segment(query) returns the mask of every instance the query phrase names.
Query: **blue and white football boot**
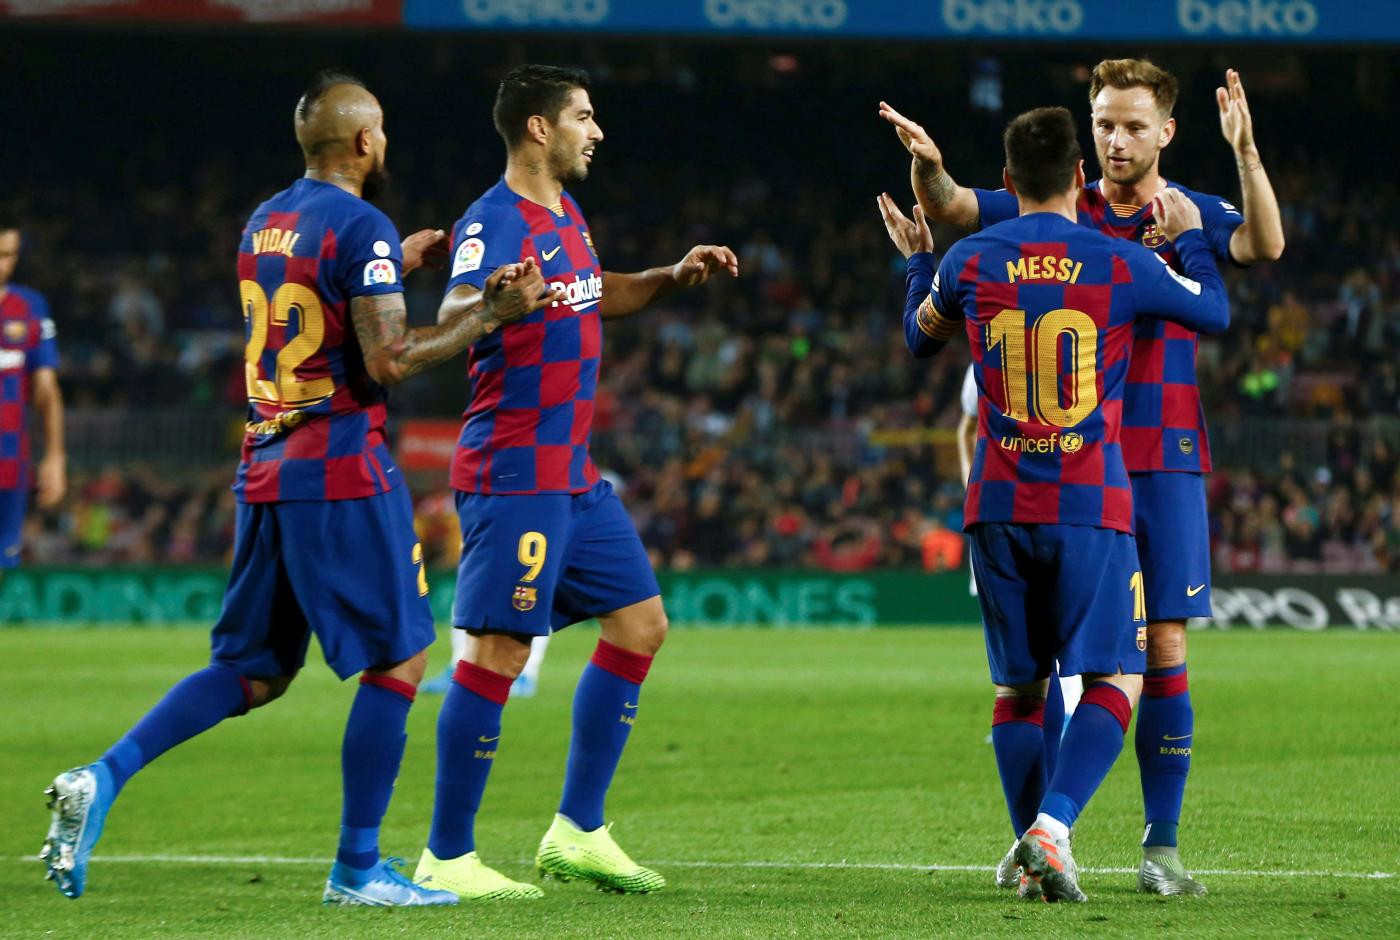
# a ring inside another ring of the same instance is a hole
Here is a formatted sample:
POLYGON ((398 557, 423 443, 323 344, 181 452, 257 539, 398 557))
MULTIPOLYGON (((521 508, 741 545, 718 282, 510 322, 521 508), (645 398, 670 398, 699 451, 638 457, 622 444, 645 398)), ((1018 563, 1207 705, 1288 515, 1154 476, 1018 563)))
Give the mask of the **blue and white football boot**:
POLYGON ((59 775, 45 791, 52 814, 50 830, 39 855, 47 869, 46 878, 54 881, 62 894, 71 899, 79 898, 85 890, 86 868, 94 847, 102 833, 106 817, 115 796, 115 789, 110 772, 104 763, 98 762, 67 771, 59 775))
POLYGON ((327 880, 323 895, 323 904, 331 905, 399 907, 413 906, 457 905, 459 898, 453 892, 426 888, 415 884, 397 868, 405 861, 401 858, 392 857, 383 860, 370 869, 355 869, 337 861, 333 866, 327 880))

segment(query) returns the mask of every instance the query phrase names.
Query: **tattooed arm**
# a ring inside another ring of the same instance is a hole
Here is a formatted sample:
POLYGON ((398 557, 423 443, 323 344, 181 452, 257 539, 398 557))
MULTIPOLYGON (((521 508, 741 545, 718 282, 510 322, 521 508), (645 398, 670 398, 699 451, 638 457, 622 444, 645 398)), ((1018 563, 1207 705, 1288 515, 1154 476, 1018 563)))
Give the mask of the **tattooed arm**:
POLYGON ((912 156, 911 183, 917 200, 927 218, 967 230, 979 228, 980 212, 976 195, 971 189, 956 184, 944 168, 940 150, 922 126, 905 117, 886 103, 880 102, 880 115, 894 126, 900 141, 912 156))
POLYGON ((493 331, 557 300, 559 291, 553 287, 548 293, 532 258, 522 264, 502 266, 487 279, 484 290, 461 302, 450 293, 442 305, 453 304, 452 312, 435 326, 407 328, 405 301, 402 293, 356 297, 351 300, 351 314, 369 375, 384 387, 394 385, 454 356, 493 331))

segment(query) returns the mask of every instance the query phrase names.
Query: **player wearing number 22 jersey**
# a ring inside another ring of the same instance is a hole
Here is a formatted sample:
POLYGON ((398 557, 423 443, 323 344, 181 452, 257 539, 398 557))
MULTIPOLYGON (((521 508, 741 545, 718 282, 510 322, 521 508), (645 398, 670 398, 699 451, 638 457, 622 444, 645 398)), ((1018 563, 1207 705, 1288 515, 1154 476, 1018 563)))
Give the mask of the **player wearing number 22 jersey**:
MULTIPOLYGON (((378 833, 404 751, 406 720, 434 633, 409 497, 385 445, 385 387, 461 351, 485 330, 476 313, 508 320, 494 281, 477 308, 435 327, 407 329, 402 294, 405 249, 441 240, 441 233, 419 232, 403 244, 388 218, 361 196, 382 171, 386 143, 379 104, 358 79, 339 73, 322 73, 296 106, 296 128, 308 174, 257 208, 243 231, 237 258, 238 287, 244 316, 247 425, 234 487, 239 503, 231 573, 212 639, 211 664, 181 681, 96 762, 59 775, 51 789, 54 818, 43 854, 51 876, 71 899, 83 894, 87 863, 112 802, 135 773, 168 750, 224 720, 277 699, 300 671, 313 632, 331 669, 342 679, 361 673, 341 747, 343 808, 338 848, 322 899, 327 903, 381 906, 456 904, 456 894, 414 885, 378 853, 378 833)), ((544 289, 537 273, 512 271, 521 275, 516 295, 544 289)))
MULTIPOLYGON (((978 436, 968 480, 965 514, 991 672, 998 695, 993 715, 993 742, 1014 833, 1013 861, 1047 900, 1082 900, 1067 833, 1120 752, 1146 663, 1146 608, 1133 533, 1133 496, 1122 454, 1123 397, 1135 324, 1139 318, 1168 318, 1200 332, 1217 332, 1228 324, 1228 299, 1200 227, 1173 226, 1184 277, 1147 249, 1076 225, 1074 206, 1084 175, 1072 120, 1064 108, 1044 108, 1019 116, 1006 129, 1007 178, 1018 186, 1019 216, 955 243, 934 273, 930 253, 911 255, 904 320, 907 343, 916 356, 932 356, 960 329, 969 337, 978 395, 978 436), (1085 676, 1085 691, 1066 732, 1059 759, 1048 781, 1043 756, 1045 682, 1058 661, 1061 673, 1085 676)), ((1194 211, 1180 193, 1161 198, 1184 222, 1194 211)))

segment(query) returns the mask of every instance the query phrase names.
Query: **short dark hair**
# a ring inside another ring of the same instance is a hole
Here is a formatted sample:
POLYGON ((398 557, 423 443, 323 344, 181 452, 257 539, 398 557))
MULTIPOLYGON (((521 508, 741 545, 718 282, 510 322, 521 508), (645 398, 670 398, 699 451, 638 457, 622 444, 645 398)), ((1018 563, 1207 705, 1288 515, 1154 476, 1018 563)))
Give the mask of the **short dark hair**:
POLYGON ((567 104, 574 89, 589 90, 589 77, 587 72, 580 68, 539 65, 523 65, 513 69, 504 77, 499 86, 492 114, 494 125, 508 147, 513 147, 524 137, 528 120, 531 116, 540 115, 553 122, 557 120, 561 111, 567 104))
POLYGON ((1033 201, 1047 200, 1070 189, 1082 152, 1077 137, 1074 120, 1069 110, 1063 107, 1042 107, 1020 114, 1008 124, 1003 137, 1007 170, 1019 194, 1033 201))
POLYGON ((306 119, 315 105, 329 89, 337 85, 346 84, 367 88, 363 80, 349 72, 339 69, 325 69, 315 74, 297 104, 296 115, 301 121, 306 119))
POLYGON ((14 231, 19 232, 21 228, 18 217, 10 211, 6 210, 0 209, 0 232, 14 231))

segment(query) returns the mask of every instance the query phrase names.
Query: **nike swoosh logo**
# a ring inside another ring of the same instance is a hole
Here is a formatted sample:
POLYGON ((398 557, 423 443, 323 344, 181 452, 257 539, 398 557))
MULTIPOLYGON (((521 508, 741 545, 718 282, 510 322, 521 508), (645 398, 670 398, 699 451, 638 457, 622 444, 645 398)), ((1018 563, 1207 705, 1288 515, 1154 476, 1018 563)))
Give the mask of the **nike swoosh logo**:
POLYGON ((542 252, 542 259, 547 262, 551 260, 560 250, 562 246, 557 246, 551 251, 542 252))
POLYGON ((499 740, 501 735, 497 735, 497 736, 489 738, 484 736, 479 736, 478 740, 481 743, 491 743, 499 740))
POLYGON ((638 708, 638 704, 625 702, 623 707, 630 710, 634 710, 638 708))
POLYGON ((1204 583, 1194 588, 1187 586, 1186 593, 1188 597, 1194 597, 1203 590, 1206 586, 1204 583))
POLYGON ((1186 734, 1188 735, 1177 736, 1163 735, 1163 740, 1168 741, 1174 741, 1185 740, 1191 738, 1193 734, 1186 734))

